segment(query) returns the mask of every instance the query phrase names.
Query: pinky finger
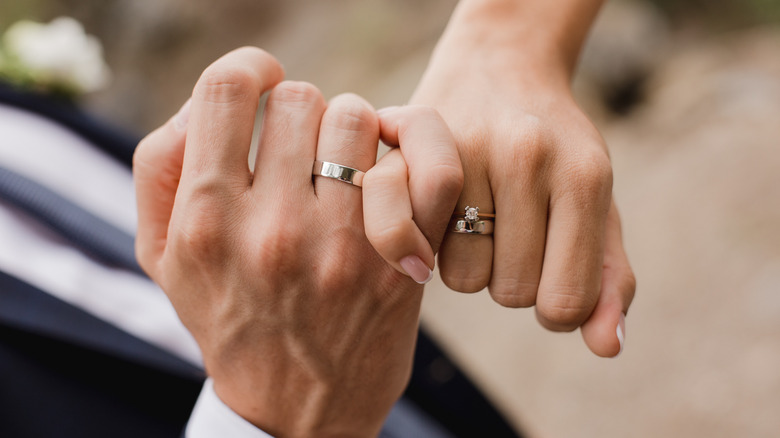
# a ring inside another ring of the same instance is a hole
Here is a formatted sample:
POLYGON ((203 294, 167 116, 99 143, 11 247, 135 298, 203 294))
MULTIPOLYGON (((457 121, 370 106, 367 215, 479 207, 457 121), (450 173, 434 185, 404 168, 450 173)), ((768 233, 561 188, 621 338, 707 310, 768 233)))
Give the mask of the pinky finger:
POLYGON ((413 219, 412 207, 408 185, 408 169, 399 149, 394 149, 389 152, 371 169, 366 174, 363 181, 363 204, 365 231, 368 239, 378 253, 391 265, 402 274, 410 276, 416 283, 425 284, 433 278, 432 269, 435 260, 433 250, 425 237, 413 219))
POLYGON ((623 351, 626 340, 625 316, 634 297, 636 286, 636 281, 630 266, 624 249, 621 235, 620 218, 613 200, 607 219, 606 238, 601 290, 599 299, 593 312, 587 321, 582 325, 581 330, 584 341, 595 354, 602 357, 615 357, 623 351))
POLYGON ((156 265, 161 257, 166 245, 168 228, 181 174, 190 104, 189 99, 177 114, 164 125, 153 132, 143 139, 136 149, 133 159, 133 171, 138 213, 138 229, 136 237, 136 256, 140 265, 153 279, 158 276, 156 265))

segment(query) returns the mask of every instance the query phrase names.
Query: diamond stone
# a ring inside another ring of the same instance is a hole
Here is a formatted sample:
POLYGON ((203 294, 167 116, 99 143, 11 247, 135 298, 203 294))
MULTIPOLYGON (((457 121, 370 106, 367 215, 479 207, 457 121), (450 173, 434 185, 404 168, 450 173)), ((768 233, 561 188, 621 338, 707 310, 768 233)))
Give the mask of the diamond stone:
POLYGON ((472 207, 467 206, 465 209, 465 219, 468 221, 473 222, 478 220, 478 216, 479 208, 477 207, 472 208, 472 207))

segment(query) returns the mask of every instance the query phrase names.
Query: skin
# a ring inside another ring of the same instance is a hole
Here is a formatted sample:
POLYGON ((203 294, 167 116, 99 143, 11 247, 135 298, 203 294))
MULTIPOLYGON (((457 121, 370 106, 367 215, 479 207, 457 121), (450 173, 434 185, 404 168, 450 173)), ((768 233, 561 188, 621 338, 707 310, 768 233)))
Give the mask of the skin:
POLYGON ((379 118, 368 103, 354 95, 341 95, 327 104, 313 85, 297 82, 281 82, 284 73, 276 60, 260 49, 244 48, 231 52, 207 68, 196 85, 191 100, 177 116, 143 140, 136 151, 134 166, 139 214, 137 254, 142 267, 164 289, 182 321, 199 344, 217 395, 234 411, 263 430, 277 437, 376 437, 387 414, 409 381, 423 287, 402 273, 401 258, 418 257, 429 271, 448 219, 462 187, 463 176, 454 142, 441 118, 432 109, 412 107, 379 118), (367 170, 363 190, 332 179, 311 176, 314 158, 367 170), (251 172, 246 163, 259 96, 270 89, 255 169, 251 172), (374 166, 381 125, 400 146, 374 166), (417 160, 434 166, 433 175, 419 176, 417 160), (381 227, 364 227, 363 217, 379 222, 391 216, 381 227), (424 192, 436 193, 436 202, 424 202, 424 192))
POLYGON ((460 292, 476 292, 488 287, 492 298, 504 307, 534 307, 540 324, 553 331, 571 331, 580 327, 587 346, 598 356, 613 357, 623 350, 617 331, 625 332, 624 320, 637 286, 622 243, 618 211, 612 198, 612 172, 607 146, 598 131, 578 107, 569 87, 581 46, 602 2, 595 0, 461 0, 411 101, 437 108, 453 132, 464 167, 465 183, 456 211, 461 213, 466 205, 479 206, 481 213, 496 213, 494 236, 447 234, 439 254, 440 271, 445 284, 460 292))
POLYGON ((327 105, 314 87, 300 83, 282 83, 271 92, 255 172, 245 168, 258 96, 282 81, 281 66, 265 52, 247 48, 232 52, 207 69, 194 89, 192 104, 141 143, 135 161, 139 213, 138 258, 145 270, 164 288, 182 320, 198 342, 218 396, 242 417, 275 436, 374 436, 408 380, 422 289, 406 275, 423 281, 441 241, 440 265, 443 279, 451 288, 468 293, 488 287, 495 301, 507 307, 535 307, 540 323, 551 330, 568 331, 581 327, 586 344, 599 356, 615 356, 623 347, 616 334, 633 298, 635 281, 620 240, 620 221, 611 195, 611 166, 604 140, 574 102, 569 85, 581 45, 601 1, 462 0, 411 102, 436 107, 454 133, 454 140, 436 111, 417 107, 389 110, 377 117, 368 104, 354 96, 341 96, 327 105), (495 237, 442 234, 451 213, 477 205, 482 213, 496 212, 495 237), (316 158, 368 170, 362 193, 337 181, 310 177, 311 162, 316 158), (372 168, 378 137, 399 146, 372 168))

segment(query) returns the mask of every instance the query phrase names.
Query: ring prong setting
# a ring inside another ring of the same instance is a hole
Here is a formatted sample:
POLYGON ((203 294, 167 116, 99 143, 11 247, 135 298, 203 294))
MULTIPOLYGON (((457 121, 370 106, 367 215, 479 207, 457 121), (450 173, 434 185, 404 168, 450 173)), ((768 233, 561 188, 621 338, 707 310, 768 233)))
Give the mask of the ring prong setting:
POLYGON ((464 216, 465 214, 465 219, 470 222, 475 222, 479 220, 479 207, 474 207, 466 206, 464 216))

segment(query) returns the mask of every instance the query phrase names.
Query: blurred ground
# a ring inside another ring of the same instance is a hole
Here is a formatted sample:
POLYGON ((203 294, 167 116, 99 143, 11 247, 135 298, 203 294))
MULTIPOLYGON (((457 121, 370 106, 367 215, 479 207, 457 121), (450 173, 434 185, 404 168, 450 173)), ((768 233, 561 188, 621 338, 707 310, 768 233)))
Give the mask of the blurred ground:
MULTIPOLYGON (((531 310, 503 310, 484 294, 457 295, 435 281, 426 293, 423 321, 499 403, 509 416, 535 437, 780 437, 780 122, 780 26, 771 19, 779 8, 764 0, 745 1, 765 20, 754 20, 748 12, 730 21, 714 12, 718 3, 732 13, 740 2, 707 2, 707 20, 680 16, 702 2, 658 2, 661 10, 642 2, 613 2, 603 13, 584 56, 576 87, 583 106, 599 124, 611 148, 615 171, 615 195, 623 216, 626 246, 640 284, 627 322, 627 348, 618 360, 599 359, 590 355, 578 334, 552 334, 539 327, 531 310)), ((364 95, 377 107, 402 103, 409 97, 455 0, 337 0, 326 2, 239 0, 219 4, 202 0, 31 0, 0 5, 0 25, 24 16, 46 20, 61 13, 75 16, 106 43, 108 60, 116 75, 113 88, 86 101, 92 109, 133 129, 146 132, 174 113, 188 95, 200 71, 220 54, 239 45, 256 44, 279 56, 291 78, 312 81, 329 97, 347 90, 364 95)))

